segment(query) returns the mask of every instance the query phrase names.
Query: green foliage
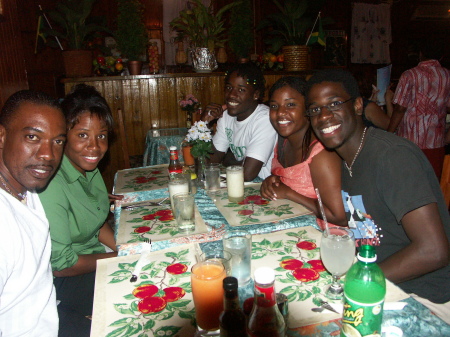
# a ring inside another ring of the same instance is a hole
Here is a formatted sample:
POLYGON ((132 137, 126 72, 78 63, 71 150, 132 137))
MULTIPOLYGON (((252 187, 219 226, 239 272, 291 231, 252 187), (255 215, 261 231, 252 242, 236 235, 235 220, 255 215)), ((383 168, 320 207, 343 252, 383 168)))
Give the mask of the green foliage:
POLYGON ((212 141, 208 141, 208 142, 198 139, 198 140, 191 141, 190 143, 193 147, 192 146, 191 152, 192 156, 196 158, 204 156, 208 158, 209 158, 209 154, 213 153, 212 146, 212 141))
MULTIPOLYGON (((90 36, 96 32, 109 32, 109 29, 104 26, 99 18, 90 17, 93 5, 96 0, 58 0, 55 10, 48 12, 48 16, 52 26, 55 24, 54 29, 43 29, 43 33, 56 37, 61 40, 67 42, 68 48, 73 50, 84 49, 84 44, 90 36)), ((55 48, 59 48, 59 46, 54 39, 48 39, 48 45, 55 48)))
POLYGON ((145 54, 148 43, 148 37, 146 28, 143 17, 143 4, 138 0, 118 0, 118 12, 116 38, 118 48, 123 56, 129 59, 129 61, 134 60, 140 60, 140 57, 145 54))
MULTIPOLYGON (((272 0, 280 11, 269 15, 259 23, 257 29, 271 28, 268 33, 264 42, 271 47, 267 50, 275 54, 282 46, 293 45, 305 45, 310 31, 313 27, 317 15, 325 0, 272 0)), ((331 23, 332 19, 322 19, 322 24, 331 23)))
POLYGON ((214 0, 211 1, 208 7, 204 5, 201 0, 192 0, 193 5, 193 9, 186 9, 180 12, 178 17, 174 19, 170 22, 170 26, 173 30, 177 31, 179 35, 188 37, 192 47, 206 47, 213 51, 216 45, 223 46, 226 40, 224 24, 225 24, 224 13, 237 4, 236 2, 226 5, 220 9, 214 15, 213 6, 214 0))
POLYGON ((253 17, 252 4, 250 0, 243 0, 241 1, 234 1, 239 3, 238 5, 232 8, 231 12, 229 36, 229 46, 238 58, 247 58, 254 43, 253 28, 253 17))

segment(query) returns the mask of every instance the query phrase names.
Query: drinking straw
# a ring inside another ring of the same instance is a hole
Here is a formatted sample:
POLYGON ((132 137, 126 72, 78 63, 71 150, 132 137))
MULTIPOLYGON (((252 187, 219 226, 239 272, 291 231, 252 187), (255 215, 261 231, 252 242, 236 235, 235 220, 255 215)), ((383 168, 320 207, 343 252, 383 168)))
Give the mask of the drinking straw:
POLYGON ((328 235, 330 234, 329 229, 328 221, 327 220, 323 205, 320 195, 319 190, 318 188, 315 188, 315 191, 317 196, 320 209, 321 214, 323 219, 325 223, 325 225, 326 231, 328 235))

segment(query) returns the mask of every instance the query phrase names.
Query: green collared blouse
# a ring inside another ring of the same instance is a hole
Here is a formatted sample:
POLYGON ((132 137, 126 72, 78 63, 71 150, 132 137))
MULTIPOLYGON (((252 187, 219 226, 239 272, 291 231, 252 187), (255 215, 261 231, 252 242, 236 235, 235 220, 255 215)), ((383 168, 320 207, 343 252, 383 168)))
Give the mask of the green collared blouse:
POLYGON ((79 255, 105 253, 105 247, 98 241, 99 230, 106 220, 109 209, 109 203, 108 194, 102 177, 98 169, 87 173, 85 178, 71 163, 68 158, 64 155, 60 168, 46 189, 39 195, 49 222, 52 247, 51 262, 53 270, 60 271, 76 264, 79 255))

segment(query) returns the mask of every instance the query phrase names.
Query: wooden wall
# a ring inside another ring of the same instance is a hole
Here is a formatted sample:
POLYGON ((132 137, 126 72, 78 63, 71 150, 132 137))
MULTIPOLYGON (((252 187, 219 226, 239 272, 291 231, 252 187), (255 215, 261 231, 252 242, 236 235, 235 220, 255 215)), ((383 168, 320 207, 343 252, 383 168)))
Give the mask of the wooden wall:
MULTIPOLYGON (((67 93, 75 84, 84 83, 94 86, 106 99, 113 113, 114 120, 118 121, 117 109, 121 108, 124 115, 125 132, 130 156, 143 155, 145 148, 145 140, 147 132, 152 129, 152 125, 157 122, 158 128, 173 128, 186 126, 186 116, 177 103, 187 94, 193 94, 204 106, 211 102, 223 102, 224 98, 223 92, 224 88, 224 73, 215 73, 211 74, 183 74, 143 75, 139 76, 68 79, 64 81, 67 93)), ((115 171, 125 168, 123 160, 120 138, 110 144, 109 157, 102 161, 102 173, 108 188, 112 188, 115 171)), ((265 74, 266 84, 266 93, 276 80, 286 74, 280 73, 265 74)), ((114 131, 115 135, 119 135, 117 124, 114 131)), ((304 77, 308 74, 300 74, 304 77)))
POLYGON ((1 43, 0 50, 0 106, 4 105, 3 104, 10 95, 19 90, 28 89, 28 85, 25 67, 25 63, 23 57, 23 48, 18 27, 19 18, 18 13, 17 4, 15 0, 2 0, 3 13, 5 20, 0 23, 0 39, 1 43))

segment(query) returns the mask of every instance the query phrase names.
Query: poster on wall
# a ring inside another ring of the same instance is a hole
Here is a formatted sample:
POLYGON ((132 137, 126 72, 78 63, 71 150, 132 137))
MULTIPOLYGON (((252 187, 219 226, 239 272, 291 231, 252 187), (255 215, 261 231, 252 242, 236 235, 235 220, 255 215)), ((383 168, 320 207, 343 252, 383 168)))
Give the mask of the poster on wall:
POLYGON ((344 30, 325 30, 326 42, 326 47, 324 53, 324 67, 346 67, 347 63, 347 36, 344 30))

